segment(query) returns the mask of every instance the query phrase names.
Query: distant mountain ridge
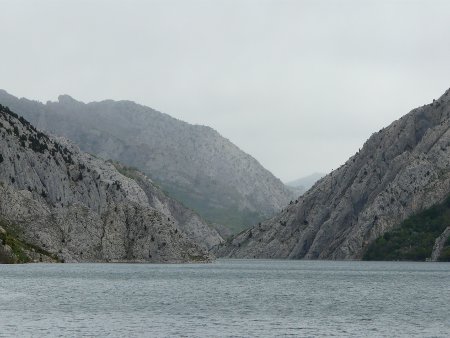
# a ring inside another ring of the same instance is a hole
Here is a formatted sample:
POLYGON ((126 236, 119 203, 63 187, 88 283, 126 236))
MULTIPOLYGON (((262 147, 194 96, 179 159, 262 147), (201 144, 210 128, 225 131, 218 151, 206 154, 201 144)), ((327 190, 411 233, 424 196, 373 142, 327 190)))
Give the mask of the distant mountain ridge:
POLYGON ((133 169, 110 163, 83 152, 66 139, 52 137, 38 130, 22 117, 17 115, 8 108, 0 105, 0 262, 56 261, 77 262, 181 262, 208 261, 213 259, 207 250, 221 242, 222 238, 197 215, 163 194, 147 177, 133 169))
POLYGON ((327 174, 321 173, 316 172, 311 174, 292 181, 286 182, 285 184, 289 186, 296 187, 303 186, 306 190, 310 188, 320 179, 326 175, 327 174))
MULTIPOLYGON (((317 182, 314 186, 275 217, 241 233, 219 250, 221 256, 241 258, 342 259, 361 259, 371 243, 389 231, 400 226, 401 222, 416 213, 443 202, 450 192, 450 88, 438 99, 431 103, 415 109, 387 127, 374 134, 367 140, 362 148, 344 164, 317 182)), ((428 241, 439 247, 443 247, 449 232, 445 230, 438 238, 428 241)))
POLYGON ((301 178, 300 178, 296 180, 285 183, 285 184, 295 195, 297 197, 301 195, 311 188, 317 181, 326 175, 326 174, 317 172, 301 178))
POLYGON ((83 150, 106 159, 111 159, 142 170, 167 192, 188 207, 198 212, 207 220, 230 227, 236 232, 261 220, 271 216, 286 206, 293 197, 292 192, 287 189, 282 182, 265 169, 253 158, 244 152, 211 128, 197 125, 191 125, 149 108, 129 101, 115 101, 109 100, 85 104, 65 95, 60 96, 57 102, 42 103, 25 99, 19 99, 0 89, 0 102, 19 112, 39 128, 71 139, 83 150))

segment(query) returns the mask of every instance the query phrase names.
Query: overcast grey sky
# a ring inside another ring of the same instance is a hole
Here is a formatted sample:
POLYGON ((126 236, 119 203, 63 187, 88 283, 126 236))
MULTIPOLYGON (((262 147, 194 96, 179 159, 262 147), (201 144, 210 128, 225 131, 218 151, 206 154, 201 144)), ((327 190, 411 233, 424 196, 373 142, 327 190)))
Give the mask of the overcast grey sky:
POLYGON ((209 125, 257 159, 282 180, 291 180, 317 171, 327 172, 345 162, 371 134, 414 108, 440 96, 450 85, 450 1, 363 1, 359 0, 345 1, 248 1, 242 0, 180 1, 127 1, 0 0, 0 87, 15 95, 43 101, 55 100, 59 94, 65 93, 85 102, 107 99, 128 99, 144 104, 188 122, 209 125))

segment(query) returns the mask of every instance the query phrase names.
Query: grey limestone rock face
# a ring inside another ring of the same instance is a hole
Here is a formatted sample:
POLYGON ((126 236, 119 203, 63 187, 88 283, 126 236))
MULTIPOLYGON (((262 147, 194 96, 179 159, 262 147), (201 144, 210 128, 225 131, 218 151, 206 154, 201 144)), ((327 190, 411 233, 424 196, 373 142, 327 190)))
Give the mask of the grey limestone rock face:
POLYGON ((128 101, 114 101, 110 100, 85 104, 77 101, 66 95, 60 96, 57 102, 49 102, 45 104, 25 99, 19 99, 0 90, 0 102, 21 114, 40 129, 66 137, 76 143, 83 150, 103 158, 118 161, 137 168, 147 174, 167 192, 185 205, 197 211, 204 218, 214 223, 230 226, 236 231, 253 224, 256 220, 269 217, 280 211, 293 198, 293 193, 286 188, 283 183, 264 168, 252 157, 242 151, 231 142, 209 127, 189 124, 144 106, 128 101))
POLYGON ((127 167, 119 163, 113 163, 120 173, 121 173, 137 182, 140 187, 147 195, 149 205, 156 210, 158 210, 167 217, 167 221, 172 222, 173 225, 180 229, 192 240, 201 246, 208 250, 222 243, 223 239, 216 229, 210 226, 195 212, 187 208, 179 202, 169 197, 150 179, 146 175, 135 169, 127 167))
POLYGON ((360 259, 370 243, 409 216, 437 203, 441 203, 450 192, 450 89, 441 98, 431 103, 413 110, 387 127, 372 135, 357 154, 353 156, 343 165, 320 180, 308 191, 282 212, 270 220, 261 223, 235 237, 231 242, 219 249, 218 255, 230 257, 241 257, 311 259, 360 259))
POLYGON ((141 183, 120 173, 113 164, 82 152, 67 140, 46 135, 5 107, 1 107, 0 116, 0 216, 14 227, 13 231, 22 240, 45 250, 67 262, 176 262, 209 261, 212 257, 206 249, 222 240, 220 236, 189 211, 170 207, 171 201, 152 188, 144 175, 140 177, 141 183), (202 228, 193 236, 194 229, 197 225, 202 228))

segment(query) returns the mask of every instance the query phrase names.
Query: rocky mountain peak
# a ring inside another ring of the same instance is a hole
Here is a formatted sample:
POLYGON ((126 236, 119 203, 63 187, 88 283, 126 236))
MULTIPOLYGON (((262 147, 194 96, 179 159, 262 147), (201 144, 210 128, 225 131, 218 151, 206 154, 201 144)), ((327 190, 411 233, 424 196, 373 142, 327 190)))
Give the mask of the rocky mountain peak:
POLYGON ((65 105, 71 105, 80 104, 84 104, 81 102, 76 100, 69 95, 65 94, 58 96, 58 103, 65 105))

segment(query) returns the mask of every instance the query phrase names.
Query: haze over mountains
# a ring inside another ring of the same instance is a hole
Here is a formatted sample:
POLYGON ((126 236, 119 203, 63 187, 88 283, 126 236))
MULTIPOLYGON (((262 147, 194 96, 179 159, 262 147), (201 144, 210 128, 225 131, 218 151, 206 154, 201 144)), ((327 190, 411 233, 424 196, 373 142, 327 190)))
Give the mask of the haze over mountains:
POLYGON ((402 222, 412 215, 444 202, 450 192, 450 88, 441 98, 416 109, 370 137, 360 150, 339 168, 314 183, 321 174, 317 173, 290 183, 294 193, 312 185, 303 195, 292 200, 293 193, 255 160, 208 127, 190 125, 153 110, 128 101, 104 101, 85 104, 66 96, 60 96, 58 102, 43 103, 16 98, 1 90, 0 103, 9 105, 24 115, 32 118, 41 128, 76 139, 80 145, 101 157, 122 160, 124 164, 83 153, 64 138, 55 138, 42 133, 21 117, 2 107, 0 174, 0 226, 0 239, 11 248, 0 247, 0 256, 10 259, 84 261, 206 261, 212 258, 210 250, 219 256, 236 258, 361 259, 371 249, 369 257, 379 257, 386 246, 384 235, 393 236, 402 246, 396 257, 428 257, 436 260, 450 255, 448 226, 433 226, 447 217, 438 213, 450 207, 445 204, 419 215, 415 221, 402 222), (169 192, 222 224, 241 229, 245 223, 255 225, 225 242, 220 234, 193 211, 168 196, 146 176, 129 164, 146 169, 169 192), (425 246, 412 250, 408 238, 419 231, 426 237, 425 246), (434 220, 424 227, 419 224, 431 214, 434 220), (284 210, 266 221, 260 221, 278 209, 284 210))
MULTIPOLYGON (((396 227, 409 216, 436 204, 443 202, 450 192, 450 89, 444 95, 431 103, 415 109, 387 127, 372 135, 360 150, 339 168, 323 178, 301 197, 272 219, 261 223, 240 234, 220 250, 219 254, 227 257, 250 258, 337 259, 361 259, 370 244, 385 233, 396 227)), ((444 243, 449 233, 444 231, 435 241, 444 243)))
POLYGON ((301 195, 308 190, 321 178, 325 176, 325 174, 323 173, 317 173, 317 172, 312 174, 298 179, 293 181, 287 182, 286 185, 295 195, 295 196, 299 196, 301 195))
POLYGON ((22 117, 17 116, 6 107, 0 106, 0 262, 56 261, 77 262, 177 262, 208 261, 213 257, 208 254, 209 248, 221 242, 222 238, 197 215, 166 196, 143 174, 118 164, 108 163, 103 160, 82 152, 67 140, 53 138, 39 131, 22 117))
POLYGON ((294 195, 287 187, 254 159, 209 127, 197 125, 191 125, 149 108, 129 101, 115 101, 109 100, 85 104, 65 95, 60 96, 57 102, 49 102, 45 104, 23 98, 19 99, 0 90, 0 102, 23 115, 38 128, 68 138, 77 144, 82 150, 99 156, 105 159, 112 159, 140 169, 153 179, 164 190, 187 206, 198 212, 208 221, 226 226, 237 232, 261 220, 272 216, 286 206, 294 195))

